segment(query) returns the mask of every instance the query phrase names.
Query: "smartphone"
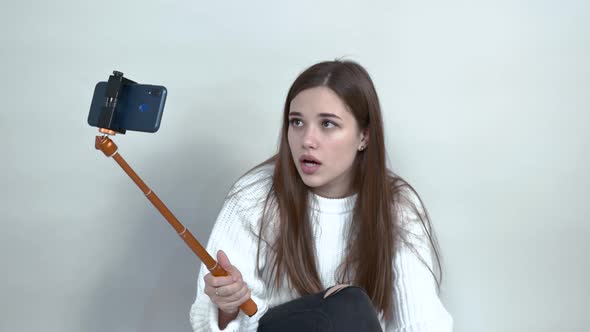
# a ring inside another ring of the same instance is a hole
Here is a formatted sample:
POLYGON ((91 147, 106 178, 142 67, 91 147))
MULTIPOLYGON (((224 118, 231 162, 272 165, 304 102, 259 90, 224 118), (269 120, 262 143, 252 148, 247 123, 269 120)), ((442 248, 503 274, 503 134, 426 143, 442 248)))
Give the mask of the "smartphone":
MULTIPOLYGON (((124 87, 120 93, 116 109, 118 116, 120 129, 153 133, 159 129, 167 94, 167 89, 163 86, 140 84, 133 84, 124 87)), ((105 103, 105 95, 108 82, 104 81, 96 84, 88 117, 88 125, 98 127, 99 118, 103 107, 105 103)))

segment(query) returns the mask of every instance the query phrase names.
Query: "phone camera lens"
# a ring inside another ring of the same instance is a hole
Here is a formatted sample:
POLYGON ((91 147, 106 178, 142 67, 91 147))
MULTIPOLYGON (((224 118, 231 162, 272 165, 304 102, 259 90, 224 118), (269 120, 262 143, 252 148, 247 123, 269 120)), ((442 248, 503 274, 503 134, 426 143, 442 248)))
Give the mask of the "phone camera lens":
POLYGON ((151 95, 156 96, 160 96, 161 94, 161 90, 159 89, 152 89, 154 90, 150 90, 148 93, 151 95))

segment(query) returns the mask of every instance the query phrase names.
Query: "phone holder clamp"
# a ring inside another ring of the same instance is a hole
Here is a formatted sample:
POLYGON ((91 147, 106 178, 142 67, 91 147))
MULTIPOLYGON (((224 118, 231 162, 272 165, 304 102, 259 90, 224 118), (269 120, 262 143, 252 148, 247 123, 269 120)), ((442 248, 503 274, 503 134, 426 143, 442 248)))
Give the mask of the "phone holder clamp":
POLYGON ((101 111, 98 122, 99 132, 108 135, 115 135, 116 133, 125 134, 126 130, 120 127, 120 115, 117 110, 117 105, 122 92, 125 87, 130 85, 137 84, 136 82, 124 77, 123 73, 115 70, 112 75, 110 75, 107 84, 104 105, 101 111))

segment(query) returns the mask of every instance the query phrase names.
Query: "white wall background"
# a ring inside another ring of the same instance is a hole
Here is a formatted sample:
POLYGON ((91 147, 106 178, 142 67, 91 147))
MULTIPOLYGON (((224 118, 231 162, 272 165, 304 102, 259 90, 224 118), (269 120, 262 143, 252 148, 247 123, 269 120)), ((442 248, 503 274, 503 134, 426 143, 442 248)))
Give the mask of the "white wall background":
POLYGON ((0 125, 1 135, 0 174, 0 331, 189 331, 188 310, 193 300, 199 262, 117 165, 93 148, 96 130, 85 124, 94 84, 117 69, 138 82, 166 85, 169 93, 161 129, 156 135, 132 133, 114 138, 123 156, 200 240, 205 242, 228 188, 240 174, 275 151, 282 104, 289 86, 298 73, 317 61, 345 57, 363 63, 375 81, 383 106, 390 159, 394 169, 417 187, 432 215, 445 258, 444 302, 455 319, 455 331, 588 331, 590 327, 590 266, 589 259, 590 135, 586 128, 590 120, 590 3, 586 1, 321 1, 91 1, 2 1, 0 12, 0 125))

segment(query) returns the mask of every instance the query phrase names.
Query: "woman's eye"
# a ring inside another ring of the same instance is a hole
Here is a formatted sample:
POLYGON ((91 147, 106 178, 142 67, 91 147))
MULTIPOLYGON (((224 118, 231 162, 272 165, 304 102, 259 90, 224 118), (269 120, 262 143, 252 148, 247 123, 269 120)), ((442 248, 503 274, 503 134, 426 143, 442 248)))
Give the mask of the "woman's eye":
POLYGON ((290 122, 290 124, 296 127, 298 127, 302 125, 302 121, 299 119, 292 119, 288 122, 290 122))
POLYGON ((323 127, 328 129, 331 128, 336 127, 336 126, 333 122, 329 121, 324 121, 322 124, 323 127))

